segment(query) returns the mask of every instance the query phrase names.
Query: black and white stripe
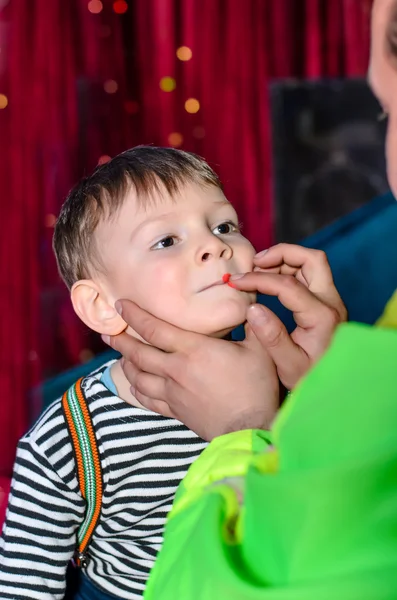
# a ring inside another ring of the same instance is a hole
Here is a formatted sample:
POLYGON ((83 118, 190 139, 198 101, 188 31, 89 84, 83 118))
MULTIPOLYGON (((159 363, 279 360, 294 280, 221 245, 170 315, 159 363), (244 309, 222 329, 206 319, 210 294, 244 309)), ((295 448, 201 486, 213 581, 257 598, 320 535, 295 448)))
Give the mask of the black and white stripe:
MULTIPOLYGON (((84 379, 83 385, 95 428, 103 470, 104 490, 101 518, 90 546, 90 560, 86 573, 98 587, 122 599, 134 600, 142 597, 147 579, 162 541, 165 521, 172 504, 176 489, 191 464, 207 444, 179 422, 129 405, 109 391, 100 380, 107 364, 84 379)), ((28 434, 19 442, 7 515, 0 544, 0 599, 5 600, 61 600, 65 592, 65 576, 67 565, 74 551, 77 531, 84 515, 84 501, 80 495, 73 452, 59 399, 51 405, 28 434)))

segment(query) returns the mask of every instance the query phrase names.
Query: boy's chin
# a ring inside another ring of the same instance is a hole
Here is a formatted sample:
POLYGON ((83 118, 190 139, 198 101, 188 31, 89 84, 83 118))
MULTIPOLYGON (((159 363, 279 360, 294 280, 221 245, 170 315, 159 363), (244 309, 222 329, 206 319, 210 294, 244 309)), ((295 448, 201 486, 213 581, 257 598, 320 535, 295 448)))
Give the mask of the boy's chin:
POLYGON ((241 323, 240 323, 234 327, 229 328, 222 330, 223 331, 208 334, 209 337, 212 337, 222 339, 231 339, 231 334, 234 329, 239 325, 241 325, 241 323))
POLYGON ((238 319, 231 321, 227 323, 220 323, 218 328, 213 327, 204 328, 199 332, 210 337, 219 338, 224 338, 228 337, 231 332, 239 326, 246 322, 245 315, 238 319))

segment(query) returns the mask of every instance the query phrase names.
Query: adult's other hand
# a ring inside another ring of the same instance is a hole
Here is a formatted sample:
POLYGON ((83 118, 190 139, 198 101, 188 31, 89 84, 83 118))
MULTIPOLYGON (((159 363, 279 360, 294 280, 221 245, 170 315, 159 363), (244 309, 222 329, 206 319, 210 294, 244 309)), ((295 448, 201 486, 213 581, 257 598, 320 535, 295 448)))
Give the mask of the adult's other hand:
POLYGON ((339 323, 347 320, 347 311, 334 284, 331 270, 325 252, 290 244, 279 244, 254 257, 255 267, 254 272, 231 277, 231 284, 236 288, 243 291, 257 291, 266 295, 277 296, 282 304, 292 312, 297 326, 290 336, 281 321, 272 311, 261 305, 255 304, 248 308, 247 319, 255 335, 270 355, 275 363, 280 380, 287 389, 292 389, 309 368, 323 355, 331 340, 335 329, 339 323))

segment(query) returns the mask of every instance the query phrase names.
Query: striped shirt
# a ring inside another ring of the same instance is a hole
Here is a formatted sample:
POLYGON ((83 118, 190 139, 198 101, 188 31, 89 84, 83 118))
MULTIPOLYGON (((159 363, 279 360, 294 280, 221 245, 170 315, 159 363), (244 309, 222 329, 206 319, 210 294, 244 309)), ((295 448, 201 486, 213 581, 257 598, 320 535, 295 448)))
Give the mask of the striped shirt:
MULTIPOLYGON (((164 526, 177 488, 190 466, 208 444, 179 422, 130 405, 111 392, 100 379, 107 363, 83 380, 82 386, 93 421, 101 459, 104 486, 101 518, 89 547, 90 559, 85 573, 99 588, 122 599, 134 600, 142 597, 148 576, 162 543, 164 526)), ((60 600, 64 597, 66 568, 75 548, 77 530, 84 516, 85 502, 80 493, 73 450, 59 398, 50 406, 31 430, 19 441, 7 514, 0 543, 0 600, 60 600)))

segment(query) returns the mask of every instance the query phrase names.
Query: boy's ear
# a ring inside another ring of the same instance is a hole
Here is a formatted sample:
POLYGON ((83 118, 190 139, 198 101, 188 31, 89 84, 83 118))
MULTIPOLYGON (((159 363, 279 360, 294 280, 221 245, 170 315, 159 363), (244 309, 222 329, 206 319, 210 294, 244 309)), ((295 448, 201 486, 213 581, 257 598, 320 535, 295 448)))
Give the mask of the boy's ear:
POLYGON ((92 280, 80 280, 75 283, 71 290, 71 299, 75 312, 84 323, 91 329, 101 334, 112 335, 117 335, 126 329, 127 325, 120 315, 117 312, 115 308, 108 300, 106 296, 98 285, 92 280))

